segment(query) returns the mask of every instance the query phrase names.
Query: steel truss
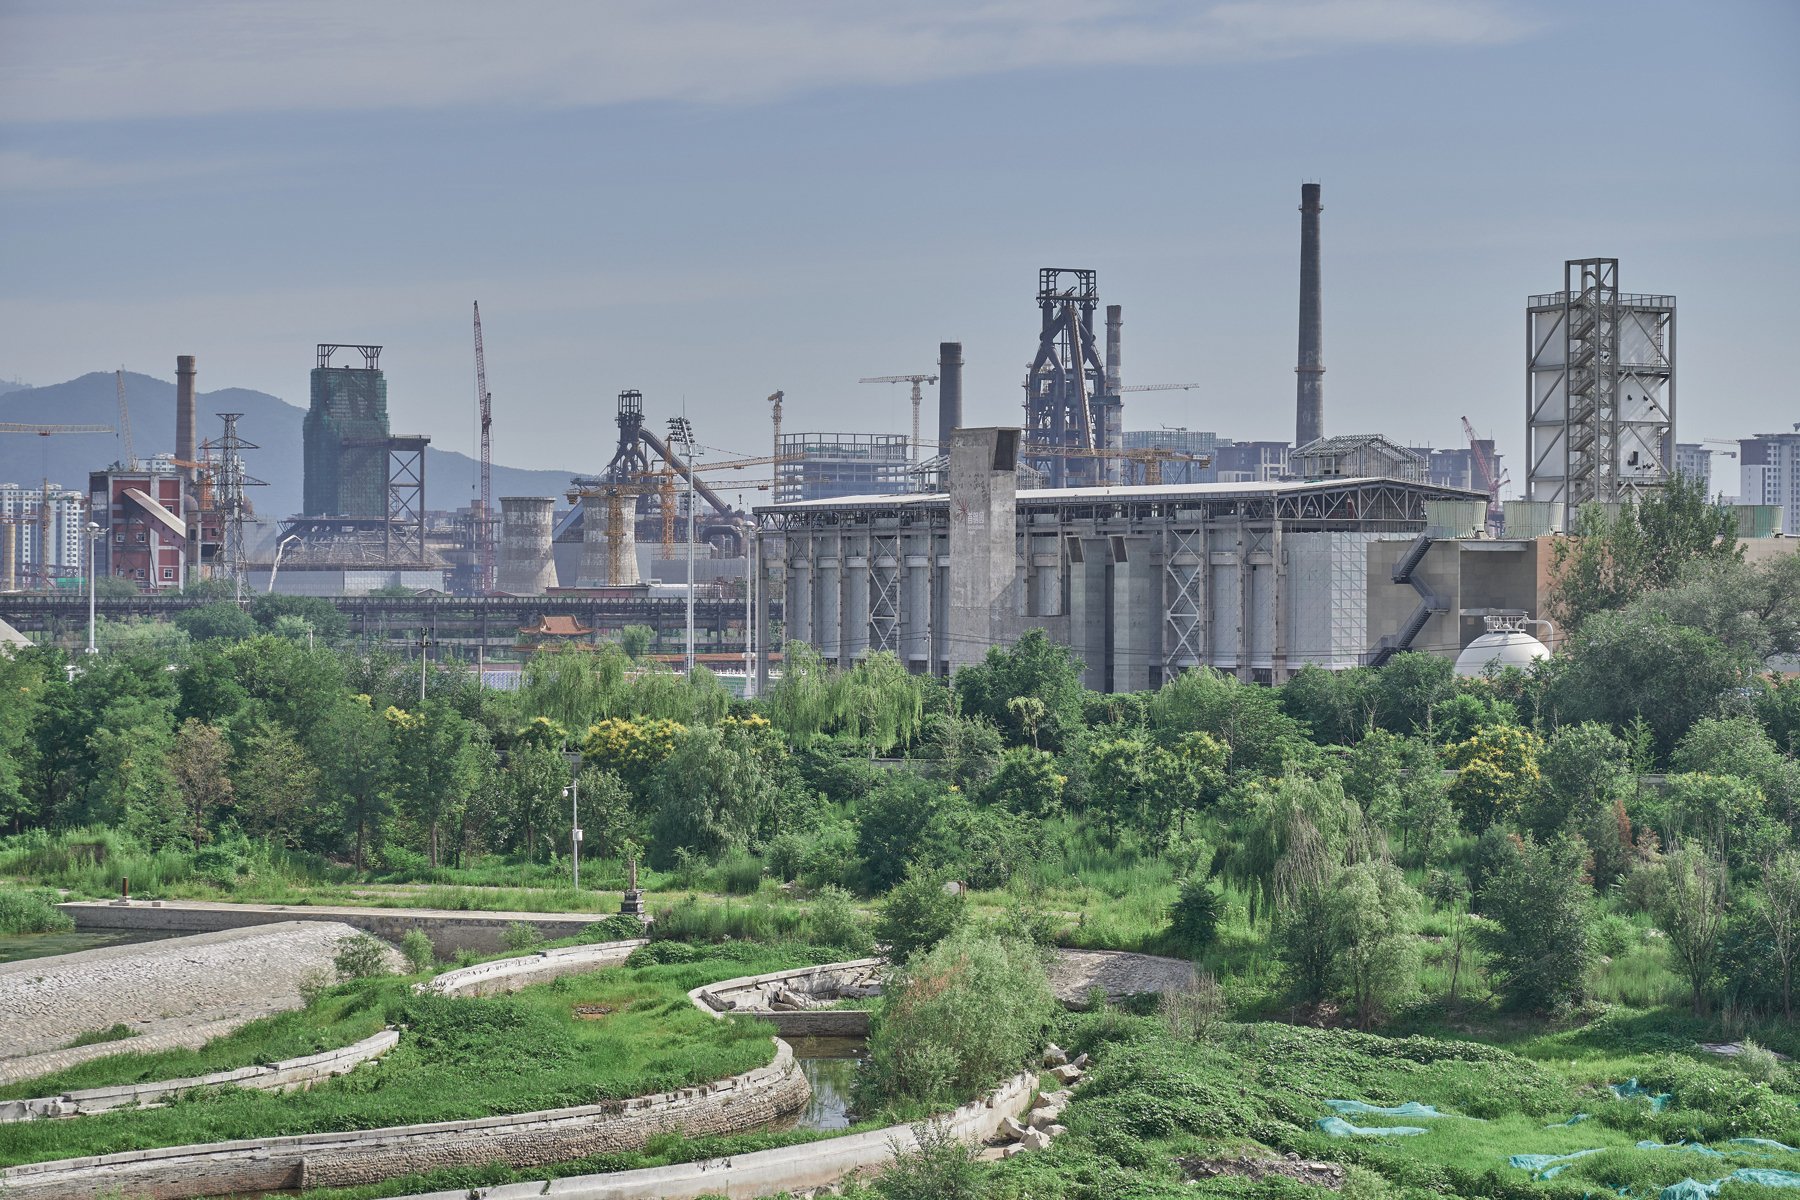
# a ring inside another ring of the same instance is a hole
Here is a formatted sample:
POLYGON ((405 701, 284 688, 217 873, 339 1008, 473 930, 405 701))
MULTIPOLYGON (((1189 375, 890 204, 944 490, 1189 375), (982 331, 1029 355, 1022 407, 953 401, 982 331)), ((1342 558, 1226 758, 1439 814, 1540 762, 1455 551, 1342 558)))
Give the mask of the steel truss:
POLYGON ((871 653, 889 651, 898 655, 900 650, 899 638, 901 609, 901 574, 900 539, 897 530, 870 530, 867 551, 869 649, 871 653))
POLYGON ((1207 661, 1207 574, 1210 569, 1206 528, 1171 527, 1164 531, 1163 547, 1165 627, 1163 664, 1165 681, 1182 670, 1190 669, 1207 661))

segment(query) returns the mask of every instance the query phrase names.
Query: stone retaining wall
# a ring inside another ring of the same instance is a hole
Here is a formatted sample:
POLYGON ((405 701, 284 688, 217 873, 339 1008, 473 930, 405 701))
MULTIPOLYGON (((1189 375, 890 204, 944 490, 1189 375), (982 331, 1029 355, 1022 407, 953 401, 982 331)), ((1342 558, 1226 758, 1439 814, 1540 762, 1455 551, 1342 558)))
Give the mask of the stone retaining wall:
POLYGON ((156 1200, 288 1189, 363 1185, 410 1173, 504 1161, 519 1167, 542 1166, 590 1155, 637 1149, 652 1135, 673 1132, 699 1137, 744 1131, 790 1114, 805 1106, 810 1091, 786 1044, 778 1042, 774 1063, 727 1079, 675 1092, 573 1108, 434 1124, 172 1147, 17 1166, 0 1171, 0 1191, 11 1200, 69 1200, 119 1193, 156 1200))
POLYGON ((451 996, 481 996, 505 993, 562 976, 622 964, 632 951, 648 943, 648 939, 632 939, 615 942, 548 949, 524 956, 496 960, 448 971, 416 986, 415 990, 451 996))
POLYGON ((313 1083, 347 1073, 363 1063, 383 1055, 398 1042, 399 1032, 389 1029, 345 1047, 265 1065, 256 1065, 187 1078, 71 1091, 58 1096, 0 1102, 0 1122, 86 1115, 126 1106, 157 1107, 177 1094, 203 1087, 227 1086, 266 1091, 284 1091, 308 1087, 313 1083))
MULTIPOLYGON (((563 1200, 695 1200, 699 1197, 725 1196, 732 1200, 742 1200, 834 1184, 852 1172, 874 1176, 889 1166, 895 1153, 917 1150, 917 1139, 911 1125, 897 1125, 877 1130, 712 1160, 620 1172, 420 1194, 403 1200, 525 1200, 548 1195, 563 1200)), ((1004 1117, 1018 1117, 1028 1106, 1036 1089, 1037 1072, 1028 1070, 1009 1079, 988 1096, 957 1108, 939 1119, 950 1133, 966 1142, 983 1142, 996 1136, 1004 1117)))
POLYGON ((426 932, 439 956, 448 958, 463 950, 489 954, 506 948, 504 937, 507 926, 516 922, 533 926, 546 941, 576 936, 588 925, 603 919, 605 914, 536 913, 314 905, 259 905, 196 901, 134 901, 127 905, 114 902, 68 902, 58 906, 75 921, 77 930, 138 930, 208 932, 290 921, 327 921, 345 924, 396 944, 412 928, 426 932))
POLYGON ((822 999, 834 997, 845 984, 861 983, 881 967, 883 959, 868 958, 723 981, 694 989, 688 994, 695 1004, 711 1012, 750 1016, 774 1025, 779 1035, 799 1037, 868 1037, 871 1013, 863 1010, 839 1009, 808 1009, 782 1010, 771 1007, 778 992, 784 990, 822 999))

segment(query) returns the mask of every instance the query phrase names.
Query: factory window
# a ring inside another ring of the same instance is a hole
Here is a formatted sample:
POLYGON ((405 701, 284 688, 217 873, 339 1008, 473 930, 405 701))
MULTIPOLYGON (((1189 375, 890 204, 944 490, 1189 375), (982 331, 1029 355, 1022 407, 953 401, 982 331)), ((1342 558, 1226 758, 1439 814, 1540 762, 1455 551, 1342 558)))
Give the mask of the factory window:
POLYGON ((121 529, 115 532, 115 542, 122 544, 125 542, 126 535, 124 530, 121 529))
POLYGON ((143 545, 147 540, 146 533, 140 530, 136 534, 136 542, 143 545))
POLYGON ((133 577, 140 580, 145 579, 145 570, 142 568, 136 568, 133 573, 133 577))
POLYGON ((161 577, 165 580, 173 580, 175 576, 174 568, 170 567, 163 567, 161 571, 161 577))

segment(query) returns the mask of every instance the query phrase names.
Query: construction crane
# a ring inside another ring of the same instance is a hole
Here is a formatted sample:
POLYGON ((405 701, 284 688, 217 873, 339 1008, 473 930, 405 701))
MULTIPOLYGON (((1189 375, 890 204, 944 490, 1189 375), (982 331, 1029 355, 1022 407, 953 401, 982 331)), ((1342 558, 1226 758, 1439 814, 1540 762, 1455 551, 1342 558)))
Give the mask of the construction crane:
POLYGON ((135 456, 127 403, 123 367, 115 372, 116 379, 119 419, 118 431, 122 441, 123 456, 121 460, 128 470, 136 471, 138 463, 135 456))
POLYGON ((1176 383, 1174 384, 1151 384, 1122 386, 1116 390, 1120 392, 1144 392, 1174 390, 1195 390, 1201 385, 1193 383, 1176 383))
POLYGON ((1511 479, 1503 473, 1497 473, 1480 445, 1480 440, 1466 415, 1461 421, 1474 460, 1488 494, 1485 527, 1488 537, 1499 537, 1504 529, 1504 511, 1500 498, 1500 489, 1511 479))
POLYGON ((476 398, 479 427, 479 495, 474 514, 474 527, 477 544, 478 576, 476 592, 486 595, 494 589, 495 577, 493 523, 491 519, 491 429, 492 419, 491 396, 486 383, 484 350, 478 302, 474 302, 473 323, 476 398))
MULTIPOLYGON (((0 422, 0 433, 30 434, 43 437, 60 434, 115 433, 113 426, 82 424, 47 424, 0 422)), ((48 555, 50 512, 47 474, 40 495, 38 526, 38 554, 37 573, 42 586, 48 589, 51 583, 50 565, 48 555)))
POLYGON ((934 374, 914 374, 861 378, 858 383, 911 383, 912 437, 912 463, 915 467, 920 462, 919 447, 921 436, 921 385, 938 383, 938 376, 934 374))
MULTIPOLYGON (((772 450, 772 457, 778 460, 781 450, 780 444, 784 394, 782 390, 777 390, 768 397, 771 409, 773 435, 772 450)), ((779 468, 772 473, 779 477, 779 468)), ((774 497, 779 501, 779 493, 774 497)))

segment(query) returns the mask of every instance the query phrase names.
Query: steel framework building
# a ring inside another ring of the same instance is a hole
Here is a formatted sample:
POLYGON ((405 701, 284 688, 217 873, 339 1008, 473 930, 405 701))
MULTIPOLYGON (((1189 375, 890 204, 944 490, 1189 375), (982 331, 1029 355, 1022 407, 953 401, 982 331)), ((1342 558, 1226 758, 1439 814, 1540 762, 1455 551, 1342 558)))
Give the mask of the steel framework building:
MULTIPOLYGON (((1093 326, 1098 305, 1097 272, 1089 269, 1045 268, 1041 270, 1037 301, 1041 314, 1040 342, 1025 379, 1025 436, 1032 444, 1083 449, 1121 449, 1122 407, 1118 391, 1118 328, 1121 322, 1117 306, 1108 308, 1108 352, 1113 359, 1111 371, 1102 359, 1093 326)), ((1033 465, 1044 472, 1053 488, 1099 484, 1115 476, 1102 459, 1038 452, 1026 455, 1033 465)))
POLYGON ((912 465, 909 439, 902 435, 847 433, 783 433, 778 446, 773 498, 778 503, 826 499, 851 495, 895 493, 906 490, 912 465))
MULTIPOLYGON (((1428 499, 1471 499, 1471 493, 1388 479, 1018 490, 998 467, 972 486, 952 462, 950 493, 862 497, 757 508, 763 596, 783 600, 786 640, 811 644, 827 659, 844 667, 876 651, 893 651, 912 672, 942 675, 1033 628, 1042 628, 1084 662, 1086 687, 1113 692, 1153 687, 1183 670, 1206 665, 1257 681, 1281 681, 1307 662, 1338 668, 1358 665, 1368 643, 1363 583, 1369 542, 1423 531, 1428 499), (990 584, 979 568, 972 596, 956 575, 985 556, 1006 561, 990 584)), ((995 430, 960 430, 960 439, 995 430)))
POLYGON ((1557 505, 1565 527, 1585 503, 1631 501, 1671 480, 1675 464, 1675 300, 1674 296, 1625 294, 1619 290, 1618 259, 1567 260, 1563 291, 1529 297, 1526 325, 1527 498, 1557 505))

